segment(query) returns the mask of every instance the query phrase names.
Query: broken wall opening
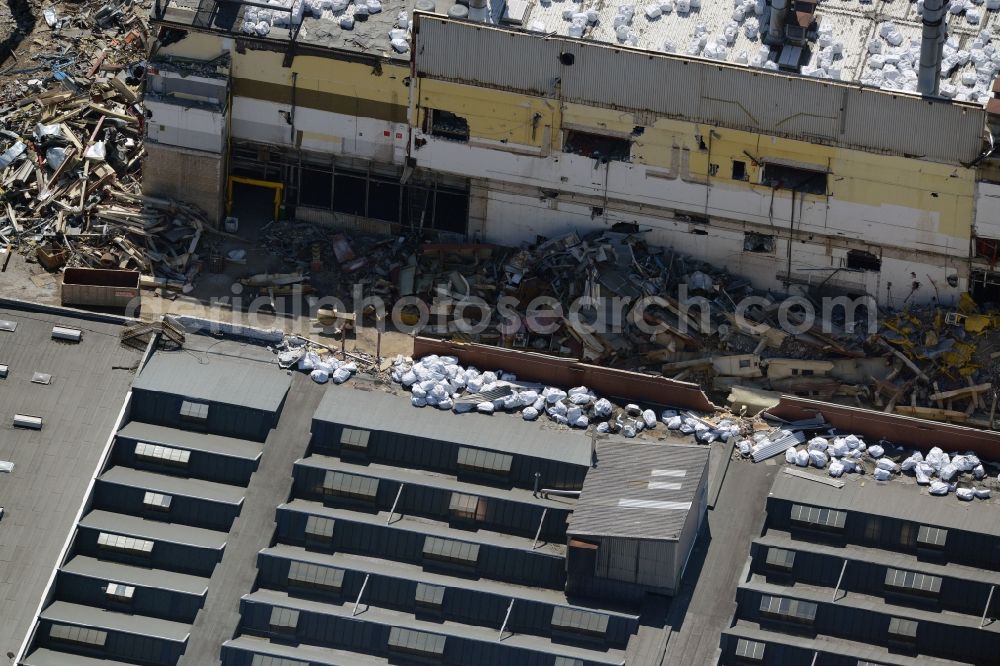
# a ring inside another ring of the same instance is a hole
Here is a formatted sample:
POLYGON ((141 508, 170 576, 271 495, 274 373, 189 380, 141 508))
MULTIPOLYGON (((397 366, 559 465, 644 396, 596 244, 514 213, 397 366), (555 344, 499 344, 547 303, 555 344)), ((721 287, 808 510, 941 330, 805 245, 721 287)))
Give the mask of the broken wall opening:
POLYGON ((762 174, 762 184, 768 185, 775 188, 795 191, 808 194, 823 195, 827 194, 827 183, 828 173, 824 171, 813 170, 776 163, 770 162, 764 164, 762 174))
POLYGON ((630 157, 631 142, 626 139, 572 130, 566 130, 563 152, 575 154, 606 161, 629 161, 630 157))

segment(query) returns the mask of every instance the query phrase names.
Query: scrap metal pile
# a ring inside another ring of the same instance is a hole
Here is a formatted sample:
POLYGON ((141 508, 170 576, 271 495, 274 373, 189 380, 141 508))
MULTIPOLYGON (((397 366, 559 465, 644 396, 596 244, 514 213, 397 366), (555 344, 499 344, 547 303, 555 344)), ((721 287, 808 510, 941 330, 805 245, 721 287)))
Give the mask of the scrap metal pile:
POLYGON ((145 119, 141 99, 147 39, 144 10, 129 3, 111 1, 47 7, 32 39, 21 44, 0 74, 5 99, 14 101, 0 110, 0 242, 8 252, 15 249, 53 271, 68 266, 138 270, 144 275, 144 286, 168 286, 179 290, 190 284, 197 269, 195 253, 206 221, 193 206, 142 197, 140 184, 145 119))
MULTIPOLYGON (((956 307, 911 308, 901 312, 858 308, 850 322, 841 307, 830 318, 807 321, 805 311, 797 306, 782 312, 783 295, 753 289, 748 280, 666 248, 650 244, 635 230, 598 232, 582 237, 573 234, 514 249, 484 244, 420 243, 417 238, 335 234, 308 224, 277 223, 269 231, 266 246, 312 279, 316 295, 340 297, 350 312, 354 294, 383 297, 390 306, 397 297, 416 296, 431 306, 431 317, 421 334, 570 356, 601 365, 652 373, 699 383, 710 394, 727 398, 733 411, 755 413, 774 405, 782 393, 851 403, 888 412, 988 427, 995 416, 996 394, 993 379, 1000 375, 1000 315, 984 311, 966 297, 956 307), (469 299, 481 299, 492 311, 481 326, 481 310, 461 305, 469 299), (756 298, 749 308, 738 307, 748 295, 756 298), (504 296, 514 307, 504 310, 497 306, 504 296), (782 313, 797 330, 779 324, 782 313), (684 299, 696 298, 699 304, 685 307, 684 299)), ((800 293, 821 315, 822 284, 800 293)), ((416 308, 402 308, 403 324, 418 321, 416 308)))

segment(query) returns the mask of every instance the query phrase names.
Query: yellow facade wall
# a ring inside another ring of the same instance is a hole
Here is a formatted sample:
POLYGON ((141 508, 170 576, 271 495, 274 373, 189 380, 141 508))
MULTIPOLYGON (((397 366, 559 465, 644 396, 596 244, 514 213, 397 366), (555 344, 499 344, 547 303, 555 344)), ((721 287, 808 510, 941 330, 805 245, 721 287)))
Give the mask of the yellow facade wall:
POLYGON ((558 149, 560 120, 558 104, 551 100, 491 89, 481 88, 428 79, 419 79, 419 103, 423 110, 434 109, 449 111, 466 119, 469 125, 470 137, 475 138, 543 148, 558 149))
MULTIPOLYGON (((541 112, 544 124, 551 127, 551 149, 561 149, 563 129, 571 128, 632 138, 632 162, 671 171, 684 164, 687 181, 725 183, 727 187, 769 190, 761 183, 761 168, 754 161, 779 160, 819 170, 829 170, 828 192, 831 199, 877 208, 886 206, 925 211, 915 223, 921 228, 965 241, 970 237, 974 206, 975 170, 902 157, 882 155, 723 128, 716 128, 675 119, 640 117, 630 112, 566 103, 555 109, 554 101, 497 90, 426 79, 420 79, 419 106, 423 109, 442 109, 468 119, 471 137, 540 146, 541 134, 530 127, 533 114, 541 112), (747 181, 732 180, 732 163, 735 159, 745 163, 747 181), (641 134, 632 135, 637 126, 643 127, 641 134)), ((818 201, 826 197, 805 195, 818 201)))

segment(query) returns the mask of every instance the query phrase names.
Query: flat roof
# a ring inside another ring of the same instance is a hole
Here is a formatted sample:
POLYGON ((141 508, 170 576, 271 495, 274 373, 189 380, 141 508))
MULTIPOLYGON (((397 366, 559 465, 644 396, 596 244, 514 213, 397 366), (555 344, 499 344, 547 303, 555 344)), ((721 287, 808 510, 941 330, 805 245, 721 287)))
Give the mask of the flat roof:
POLYGON ((329 387, 315 413, 314 419, 346 426, 447 442, 455 444, 590 467, 592 439, 590 432, 559 425, 544 419, 533 422, 526 421, 518 414, 497 413, 488 416, 475 412, 459 414, 434 408, 414 408, 407 396, 384 390, 362 381, 353 380, 342 385, 329 387))
MULTIPOLYGON (((1000 536, 1000 521, 996 520, 996 511, 1000 504, 1000 497, 963 502, 951 494, 941 497, 931 496, 926 487, 917 485, 914 479, 904 476, 896 476, 887 482, 877 482, 869 475, 846 474, 840 479, 845 485, 841 488, 779 472, 770 491, 770 497, 808 505, 896 518, 936 527, 1000 536)), ((823 479, 829 479, 825 469, 807 472, 823 479)))
POLYGON ((310 664, 321 664, 325 666, 380 666, 392 663, 388 659, 359 653, 301 643, 294 645, 273 642, 265 638, 247 635, 241 635, 227 641, 222 645, 240 650, 301 661, 305 660, 310 664))
POLYGON ((550 557, 565 557, 566 545, 541 541, 532 549, 533 538, 529 537, 519 536, 482 529, 468 530, 453 528, 446 522, 432 520, 420 517, 396 514, 391 523, 387 523, 389 516, 388 512, 371 513, 343 508, 328 507, 318 502, 294 498, 292 501, 279 505, 278 509, 331 518, 339 522, 364 524, 392 530, 400 530, 491 547, 520 550, 550 557))
POLYGON ((259 460, 263 450, 263 444, 246 440, 210 434, 192 432, 153 424, 131 421, 118 431, 117 436, 135 441, 155 444, 250 460, 259 460))
POLYGON ((165 570, 133 566, 109 560, 102 560, 77 554, 60 569, 67 573, 140 587, 156 588, 200 596, 207 592, 209 579, 165 570))
POLYGON ((8 376, 0 381, 0 460, 16 464, 13 473, 0 473, 0 504, 6 512, 0 524, 0 605, 4 621, 0 622, 0 653, 17 652, 32 623, 34 613, 78 511, 121 409, 142 353, 119 343, 120 324, 68 311, 0 305, 0 319, 16 323, 14 332, 0 330, 0 364, 8 365, 8 376), (14 429, 11 424, 15 412, 39 416, 44 420, 42 430, 14 429), (79 344, 52 340, 50 331, 56 325, 83 330, 79 344), (31 382, 35 372, 52 375, 49 385, 31 382))
POLYGON ((548 497, 536 496, 529 490, 518 488, 503 488, 460 481, 454 477, 440 473, 399 467, 374 463, 363 465, 347 462, 335 457, 313 454, 306 458, 296 461, 295 465, 323 470, 336 471, 397 482, 409 485, 425 486, 478 496, 535 505, 539 507, 572 511, 576 503, 576 499, 572 497, 552 496, 548 497))
POLYGON ((113 660, 87 657, 76 655, 70 656, 66 653, 53 651, 45 648, 40 648, 31 653, 21 662, 22 666, 66 666, 68 659, 72 659, 72 666, 134 666, 130 663, 113 660))
POLYGON ((193 354, 182 350, 173 352, 160 350, 154 353, 133 384, 133 389, 182 396, 187 400, 219 403, 274 413, 280 409, 290 385, 290 376, 275 363, 253 363, 244 359, 230 360, 216 353, 193 354))
POLYGON ((664 540, 678 540, 688 514, 697 498, 698 487, 707 476, 709 447, 695 445, 602 442, 597 446, 597 464, 587 472, 578 502, 569 520, 569 535, 611 536, 664 540))
POLYGON ((140 517, 101 510, 94 510, 85 515, 79 522, 80 527, 156 541, 162 541, 202 548, 220 550, 226 546, 227 533, 184 525, 144 519, 140 517))
POLYGON ((166 494, 196 498, 219 503, 238 505, 244 501, 245 489, 241 487, 191 478, 187 478, 155 473, 116 465, 99 476, 99 480, 108 483, 123 485, 166 494))
MULTIPOLYGON (((326 553, 307 550, 303 548, 280 543, 264 550, 260 553, 283 559, 301 561, 325 566, 376 574, 446 587, 456 587, 455 577, 425 569, 421 566, 403 562, 342 552, 326 553)), ((613 616, 635 618, 637 614, 625 613, 605 608, 581 605, 581 600, 571 600, 561 591, 515 584, 480 577, 475 584, 476 590, 482 592, 499 596, 597 612, 613 616)))
POLYGON ((186 641, 190 630, 190 625, 135 614, 114 612, 95 607, 75 604, 56 600, 39 614, 41 619, 59 623, 66 623, 75 625, 133 634, 152 636, 170 641, 181 642, 186 641))
MULTIPOLYGON (((450 637, 494 643, 498 640, 498 628, 458 623, 451 621, 433 622, 417 618, 408 613, 375 606, 367 606, 362 616, 354 616, 353 611, 353 602, 349 601, 339 604, 296 597, 281 591, 260 589, 242 597, 247 601, 333 616, 349 620, 355 617, 359 621, 387 626, 401 626, 411 629, 450 637)), ((508 646, 616 666, 625 664, 624 651, 612 648, 604 650, 598 644, 594 649, 561 643, 547 637, 520 633, 513 633, 503 638, 503 643, 508 646)))
MULTIPOLYGON (((770 8, 761 4, 763 14, 757 15, 755 3, 735 3, 729 0, 701 0, 700 6, 685 12, 677 9, 681 2, 636 4, 630 0, 615 0, 590 6, 573 4, 563 0, 534 2, 526 0, 488 1, 485 10, 470 9, 470 21, 545 35, 567 36, 584 41, 662 53, 667 52, 691 59, 720 61, 753 69, 763 67, 758 54, 777 63, 782 55, 782 48, 764 46, 761 38, 767 31, 770 8), (596 22, 587 22, 580 32, 564 14, 594 11, 596 22), (615 17, 628 7, 635 13, 620 35, 615 17), (647 6, 660 8, 669 4, 671 11, 646 13, 647 6)), ((802 75, 859 83, 878 88, 916 92, 916 81, 905 74, 907 68, 873 66, 869 43, 878 42, 881 54, 901 54, 906 58, 915 46, 919 62, 922 23, 915 3, 868 2, 849 0, 845 2, 821 2, 815 5, 815 20, 822 29, 831 31, 829 44, 814 39, 802 48, 802 75), (883 22, 891 22, 898 31, 890 36, 895 46, 880 33, 883 22), (897 71, 895 75, 884 75, 890 69, 897 71)), ((356 22, 350 31, 339 26, 344 12, 323 11, 321 17, 305 16, 296 42, 316 47, 354 52, 404 62, 409 61, 410 51, 399 53, 390 45, 389 33, 401 11, 412 18, 415 0, 384 0, 381 12, 356 22)), ((215 1, 171 0, 159 18, 154 11, 152 20, 242 35, 248 7, 215 1), (218 11, 224 3, 229 11, 218 11)), ((945 13, 948 35, 958 40, 958 49, 970 51, 980 31, 995 35, 1000 25, 1000 14, 976 5, 979 19, 971 24, 968 13, 945 13)), ((962 75, 976 72, 974 63, 968 60, 941 80, 956 86, 956 98, 986 104, 979 94, 988 94, 992 80, 976 87, 962 85, 962 75)), ((266 35, 252 34, 255 40, 274 43, 278 47, 289 42, 292 34, 286 27, 272 26, 266 35)), ((435 14, 446 15, 453 3, 449 0, 432 0, 435 14)))

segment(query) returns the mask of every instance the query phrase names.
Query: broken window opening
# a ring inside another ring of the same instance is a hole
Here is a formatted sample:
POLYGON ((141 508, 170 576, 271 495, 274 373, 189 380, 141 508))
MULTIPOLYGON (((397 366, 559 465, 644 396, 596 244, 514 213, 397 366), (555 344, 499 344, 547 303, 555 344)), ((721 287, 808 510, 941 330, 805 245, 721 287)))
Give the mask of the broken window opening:
POLYGON ((299 205, 317 207, 327 209, 331 207, 333 192, 333 176, 331 172, 307 167, 303 167, 300 174, 299 205))
POLYGON ((881 259, 874 254, 863 250, 849 250, 847 254, 847 268, 868 271, 881 271, 881 259))
POLYGON ((773 253, 775 250, 775 242, 773 236, 754 232, 745 232, 744 241, 744 252, 767 253, 773 253))
POLYGON ((610 161, 629 161, 631 144, 630 140, 571 130, 567 130, 563 152, 580 155, 605 162, 610 161))
POLYGON ((985 259, 992 265, 996 263, 998 258, 1000 258, 1000 240, 989 238, 975 237, 975 257, 985 259))
POLYGON ((781 189, 792 190, 806 194, 825 195, 827 191, 827 172, 800 168, 773 163, 765 163, 762 172, 762 184, 781 189))
POLYGON ((746 163, 743 161, 733 160, 732 165, 732 180, 747 180, 748 178, 746 170, 746 163))
POLYGON ((469 125, 467 119, 447 111, 439 110, 430 110, 428 115, 430 123, 430 132, 432 136, 458 141, 468 142, 470 137, 469 125))

